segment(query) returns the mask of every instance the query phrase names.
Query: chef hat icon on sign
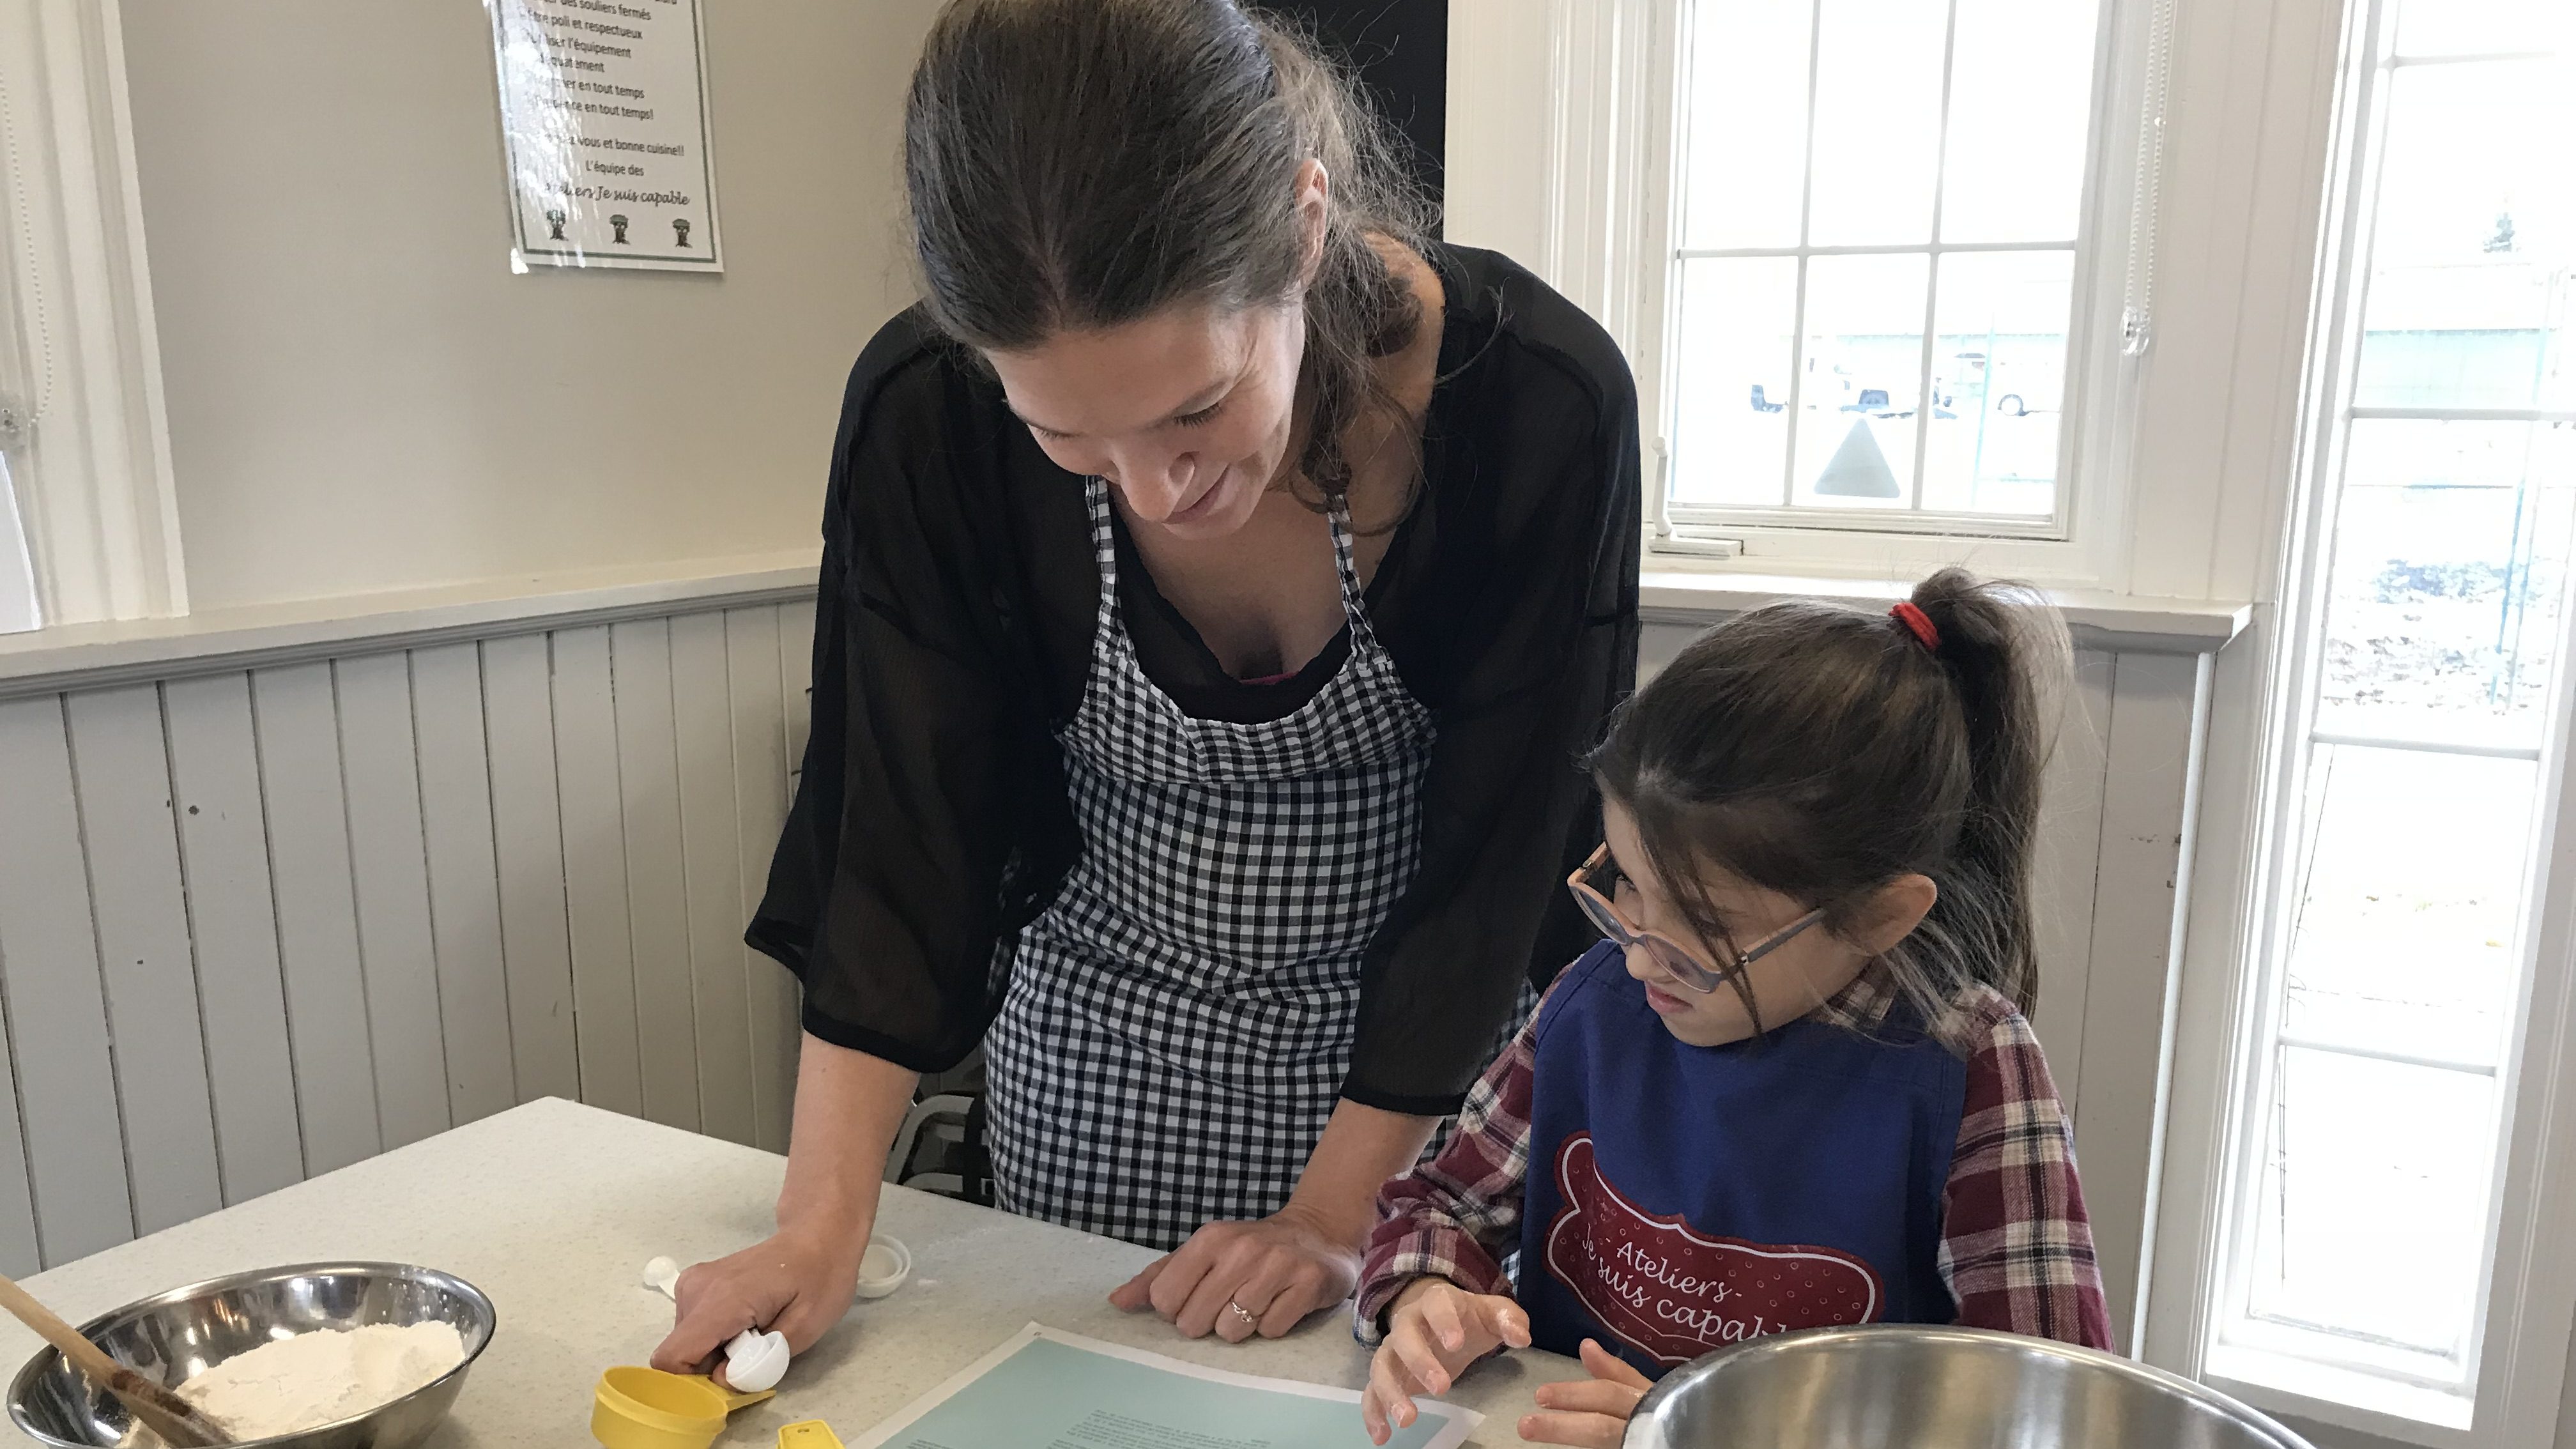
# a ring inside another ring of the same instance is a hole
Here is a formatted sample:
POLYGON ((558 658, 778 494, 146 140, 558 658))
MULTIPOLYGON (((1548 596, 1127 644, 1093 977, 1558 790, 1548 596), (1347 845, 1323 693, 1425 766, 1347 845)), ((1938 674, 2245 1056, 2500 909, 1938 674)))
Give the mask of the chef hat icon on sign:
POLYGON ((675 234, 676 247, 685 248, 690 246, 689 236, 692 224, 688 218, 673 218, 672 224, 675 234))
POLYGON ((629 225, 629 218, 623 214, 613 214, 608 218, 613 229, 613 243, 621 245, 628 244, 627 230, 629 225))

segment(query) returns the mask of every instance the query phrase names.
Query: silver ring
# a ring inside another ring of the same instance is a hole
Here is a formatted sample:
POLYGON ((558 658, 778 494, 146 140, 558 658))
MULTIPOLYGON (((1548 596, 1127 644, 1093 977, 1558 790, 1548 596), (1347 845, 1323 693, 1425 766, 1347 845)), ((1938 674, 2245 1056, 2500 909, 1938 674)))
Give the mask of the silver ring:
POLYGON ((1260 1320, 1238 1302, 1230 1297, 1226 1306, 1249 1327, 1258 1330, 1260 1320))

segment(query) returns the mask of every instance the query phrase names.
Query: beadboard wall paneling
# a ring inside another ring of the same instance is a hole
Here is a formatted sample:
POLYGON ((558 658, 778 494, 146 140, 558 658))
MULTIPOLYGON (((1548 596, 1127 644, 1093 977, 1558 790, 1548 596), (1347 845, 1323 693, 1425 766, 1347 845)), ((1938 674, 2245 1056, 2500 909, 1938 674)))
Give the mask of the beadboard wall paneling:
POLYGON ((804 739, 812 605, 762 603, 329 657, 0 699, 0 997, 12 1091, 0 1091, 0 1271, 23 1276, 541 1096, 568 1096, 775 1150, 786 1146, 798 1035, 794 982, 740 940, 760 893, 804 739))

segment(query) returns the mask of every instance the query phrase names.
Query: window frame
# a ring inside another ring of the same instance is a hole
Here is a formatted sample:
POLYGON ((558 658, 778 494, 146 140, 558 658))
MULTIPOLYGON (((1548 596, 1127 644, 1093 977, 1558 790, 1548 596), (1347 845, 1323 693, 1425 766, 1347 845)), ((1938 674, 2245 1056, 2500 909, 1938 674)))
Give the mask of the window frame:
MULTIPOLYGON (((1649 569, 1876 577, 1915 574, 1970 557, 1980 568, 2055 586, 2125 591, 2134 430, 2144 369, 2122 338, 2132 270, 2148 276, 2156 208, 2151 189, 2138 186, 2153 68, 2158 63, 2159 0, 2103 0, 2095 38, 2092 126, 2078 235, 2063 419, 2059 518, 2028 521, 1874 510, 1699 508, 1674 504, 1670 495, 1671 422, 1680 406, 1671 355, 1678 333, 1679 218, 1686 158, 1685 77, 1694 0, 1656 0, 1662 43, 1640 47, 1624 87, 1652 97, 1633 163, 1646 199, 1640 225, 1625 248, 1642 283, 1626 345, 1637 371, 1646 466, 1649 569)), ((1912 254, 1990 249, 1932 241, 1923 247, 1874 249, 1912 254)))
POLYGON ((2386 116, 2379 92, 2397 68, 2382 53, 2401 0, 2354 0, 2344 21, 2316 296, 2275 623, 2264 651, 2248 655, 2260 699, 2246 721, 2255 733, 2242 861, 2243 891, 2213 892, 2194 915, 2240 914, 2197 939, 2217 948, 2191 975, 2206 993, 2182 1030, 2202 1029, 2223 1042, 2207 1076, 2178 1068, 2174 1121, 2210 1114, 2216 1129, 2205 1143, 2185 1134, 2165 1190, 2181 1203, 2157 1245, 2201 1285, 2150 1320, 2149 1352, 2263 1409, 2301 1421, 2436 1449, 2491 1445, 2546 1449, 2556 1440, 2576 1296, 2576 1235, 2548 1228, 2576 1216, 2576 816, 2576 680, 2559 671, 2544 711, 2529 893, 2518 929, 2525 964, 2499 1062, 2498 1134, 2474 1319, 2479 1328, 2457 1391, 2414 1380, 2389 1356, 2351 1348, 2336 1358, 2299 1351, 2308 1336, 2247 1326, 2253 1244, 2244 1205, 2259 1187, 2287 949, 2303 847, 2301 826, 2322 668, 2337 511, 2351 423, 2389 410, 2353 407, 2386 116))
POLYGON ((17 502, 11 458, 17 450, 11 435, 18 430, 11 419, 0 415, 0 636, 33 631, 44 623, 31 557, 26 544, 26 532, 17 502))
POLYGON ((44 160, 9 172, 0 193, 0 261, 11 273, 1 291, 29 297, 44 325, 27 361, 26 438, 11 448, 10 464, 41 626, 184 615, 188 600, 117 0, 0 0, 0 133, 20 157, 44 160))

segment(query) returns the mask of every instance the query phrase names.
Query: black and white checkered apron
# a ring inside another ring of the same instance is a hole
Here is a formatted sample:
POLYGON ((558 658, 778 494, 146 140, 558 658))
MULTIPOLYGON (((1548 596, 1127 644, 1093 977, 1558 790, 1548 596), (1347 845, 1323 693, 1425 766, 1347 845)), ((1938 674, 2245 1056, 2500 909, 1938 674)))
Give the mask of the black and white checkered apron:
POLYGON ((1102 593, 1084 702, 1059 737, 1083 850, 1052 905, 1018 937, 1003 1008, 987 1039, 991 1146, 997 1202, 1020 1213, 1168 1250, 1208 1221, 1260 1218, 1281 1209, 1325 1126, 1350 1064, 1365 950, 1417 868, 1421 789, 1434 730, 1430 712, 1408 693, 1366 618, 1344 510, 1332 511, 1331 534, 1351 643, 1343 667, 1306 706, 1275 722, 1244 724, 1191 718, 1145 676, 1121 619, 1109 490, 1098 478, 1086 485, 1102 593))

